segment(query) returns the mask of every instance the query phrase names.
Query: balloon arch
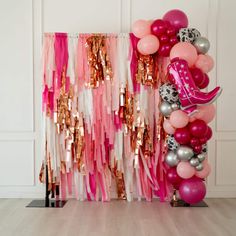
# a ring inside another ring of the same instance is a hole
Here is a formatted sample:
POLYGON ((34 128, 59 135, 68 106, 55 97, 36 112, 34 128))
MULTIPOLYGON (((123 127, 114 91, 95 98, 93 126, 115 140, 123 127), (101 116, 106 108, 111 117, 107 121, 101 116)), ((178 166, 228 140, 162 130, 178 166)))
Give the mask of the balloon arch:
POLYGON ((206 189, 204 182, 205 178, 210 174, 211 169, 207 157, 207 141, 211 139, 212 135, 212 129, 207 125, 212 121, 215 116, 215 107, 212 103, 216 100, 221 93, 222 89, 218 87, 209 92, 200 91, 206 89, 209 83, 209 78, 207 74, 213 69, 214 63, 212 57, 206 54, 210 48, 210 44, 207 38, 202 36, 200 32, 194 28, 188 28, 188 18, 184 12, 176 9, 168 12, 164 15, 162 19, 150 20, 138 20, 132 24, 132 32, 136 42, 137 53, 148 57, 154 57, 157 55, 167 60, 166 71, 167 77, 160 87, 159 92, 162 100, 159 107, 160 111, 164 117, 163 127, 166 133, 166 139, 165 141, 167 148, 165 159, 167 169, 166 174, 167 179, 174 189, 179 190, 179 194, 181 199, 190 204, 198 203, 205 197, 206 189))

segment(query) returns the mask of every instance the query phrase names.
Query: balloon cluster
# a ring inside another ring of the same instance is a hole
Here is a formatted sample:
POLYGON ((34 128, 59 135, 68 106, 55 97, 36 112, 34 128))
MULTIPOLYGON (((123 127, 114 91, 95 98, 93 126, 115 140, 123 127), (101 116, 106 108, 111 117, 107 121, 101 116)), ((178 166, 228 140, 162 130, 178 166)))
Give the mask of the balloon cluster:
POLYGON ((212 121, 215 116, 215 108, 212 103, 216 100, 222 91, 219 86, 207 93, 200 90, 206 88, 210 82, 207 73, 213 69, 214 61, 210 56, 206 54, 210 48, 210 44, 207 38, 201 36, 200 32, 196 29, 192 28, 188 28, 188 19, 185 13, 179 10, 171 10, 165 14, 162 19, 158 19, 152 22, 140 20, 135 22, 133 26, 133 34, 139 38, 138 47, 139 52, 145 55, 152 54, 157 52, 158 56, 170 58, 170 63, 167 67, 167 73, 168 81, 162 84, 159 89, 159 93, 161 98, 159 109, 164 117, 163 128, 167 134, 166 145, 168 149, 165 157, 165 161, 167 165, 167 171, 166 176, 168 181, 172 184, 174 188, 179 190, 180 197, 186 202, 191 204, 199 202, 204 198, 206 191, 204 180, 210 173, 211 169, 207 159, 207 142, 212 136, 212 131, 208 124, 212 121))

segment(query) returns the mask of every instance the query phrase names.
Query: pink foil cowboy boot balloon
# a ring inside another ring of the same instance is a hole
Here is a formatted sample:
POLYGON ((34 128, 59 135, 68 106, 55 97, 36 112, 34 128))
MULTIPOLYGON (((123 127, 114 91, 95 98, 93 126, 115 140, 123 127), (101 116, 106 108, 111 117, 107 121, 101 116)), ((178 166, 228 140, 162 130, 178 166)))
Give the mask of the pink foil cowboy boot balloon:
POLYGON ((193 113, 196 109, 196 105, 205 105, 213 103, 218 97, 221 94, 222 90, 220 87, 217 87, 211 91, 207 93, 200 91, 198 87, 195 84, 191 74, 189 70, 188 65, 186 61, 178 58, 174 58, 168 68, 168 72, 170 76, 170 82, 174 84, 179 94, 179 98, 181 103, 182 108, 188 113, 193 113))

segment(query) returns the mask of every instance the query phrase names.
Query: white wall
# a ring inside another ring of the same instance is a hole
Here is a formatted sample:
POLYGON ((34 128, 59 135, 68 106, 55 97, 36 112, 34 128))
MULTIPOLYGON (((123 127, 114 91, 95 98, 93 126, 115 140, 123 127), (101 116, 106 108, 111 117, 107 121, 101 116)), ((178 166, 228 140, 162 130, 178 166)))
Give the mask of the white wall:
POLYGON ((53 31, 80 32, 129 32, 131 23, 138 18, 151 19, 160 18, 168 9, 179 8, 183 10, 189 15, 190 26, 197 28, 210 39, 212 45, 210 53, 216 60, 216 68, 211 74, 211 89, 217 84, 223 86, 224 91, 217 104, 217 119, 212 125, 215 134, 210 144, 209 158, 212 165, 212 173, 208 180, 208 196, 215 197, 236 197, 236 122, 234 122, 236 114, 235 95, 236 80, 234 74, 235 60, 234 55, 236 51, 235 40, 236 32, 234 24, 236 20, 236 1, 232 0, 148 0, 54 0, 0 0, 0 30, 1 34, 0 53, 0 112, 0 197, 43 197, 43 187, 38 181, 38 175, 41 161, 40 122, 41 115, 40 94, 41 85, 40 70, 40 54, 43 32, 53 31))

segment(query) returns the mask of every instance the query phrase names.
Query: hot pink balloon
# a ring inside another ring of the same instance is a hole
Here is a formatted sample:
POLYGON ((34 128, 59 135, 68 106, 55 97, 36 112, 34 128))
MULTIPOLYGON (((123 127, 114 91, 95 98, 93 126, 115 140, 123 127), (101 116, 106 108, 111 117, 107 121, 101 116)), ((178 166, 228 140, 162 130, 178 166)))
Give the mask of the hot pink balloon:
POLYGON ((214 61, 211 56, 210 56, 206 54, 207 55, 200 54, 199 56, 198 54, 197 60, 195 62, 195 67, 196 67, 202 70, 202 72, 207 73, 211 71, 213 69, 214 65, 214 61))
POLYGON ((177 111, 173 111, 170 116, 170 123, 173 127, 177 128, 181 128, 185 127, 188 123, 189 122, 189 118, 187 114, 181 110, 175 110, 177 111))
POLYGON ((203 164, 203 170, 199 171, 196 171, 195 175, 200 178, 204 178, 208 177, 211 171, 211 167, 210 164, 206 161, 204 161, 203 164))
POLYGON ((153 35, 147 35, 145 36, 139 40, 138 44, 137 45, 138 50, 141 54, 146 55, 152 54, 156 52, 157 52, 158 48, 159 50, 159 45, 160 45, 159 41, 157 37, 153 35))
POLYGON ((196 172, 194 167, 191 166, 189 162, 181 161, 177 166, 177 172, 180 177, 184 179, 188 179, 192 177, 193 175, 194 177, 195 172, 196 172))
POLYGON ((188 20, 187 16, 183 11, 176 9, 169 11, 163 16, 163 20, 167 21, 178 30, 181 28, 186 28, 188 25, 188 20))
POLYGON ((189 66, 189 67, 193 66, 196 61, 198 57, 196 48, 190 43, 188 42, 180 42, 176 44, 175 44, 172 48, 170 52, 170 59, 178 58, 186 60, 189 66))
POLYGON ((184 180, 182 181, 179 188, 179 192, 181 199, 185 201, 186 203, 193 204, 197 203, 203 200, 206 194, 206 188, 205 184, 201 179, 195 178, 190 178, 192 179, 184 180))
POLYGON ((167 119, 165 119, 163 123, 163 127, 164 129, 167 134, 174 134, 175 132, 175 128, 171 125, 169 120, 167 119))
POLYGON ((206 122, 202 120, 196 120, 194 121, 189 124, 189 128, 191 135, 197 138, 200 138, 205 137, 207 130, 208 129, 207 126, 206 122))
POLYGON ((180 184, 181 183, 183 179, 177 174, 176 167, 171 167, 173 168, 168 169, 166 175, 167 181, 171 183, 175 189, 178 189, 180 184))
POLYGON ((151 23, 150 21, 142 20, 138 20, 134 22, 132 26, 132 31, 133 33, 136 37, 141 38, 147 35, 151 34, 151 23))
POLYGON ((157 35, 155 36, 160 36, 164 34, 166 31, 167 27, 166 23, 162 20, 160 19, 158 19, 154 21, 151 26, 151 30, 152 34, 157 35))
POLYGON ((189 143, 191 138, 190 133, 187 127, 182 128, 176 129, 175 134, 174 132, 174 137, 176 141, 180 144, 187 144, 189 143))
POLYGON ((214 119, 216 111, 215 106, 212 104, 204 106, 200 106, 198 107, 198 111, 195 115, 194 114, 195 118, 205 121, 207 123, 209 123, 214 119))
POLYGON ((211 128, 208 126, 207 133, 206 134, 206 138, 205 136, 206 140, 210 140, 212 136, 213 133, 211 128))
POLYGON ((208 87, 206 86, 208 86, 210 81, 208 76, 205 72, 204 77, 202 83, 197 86, 201 89, 204 89, 208 87))

